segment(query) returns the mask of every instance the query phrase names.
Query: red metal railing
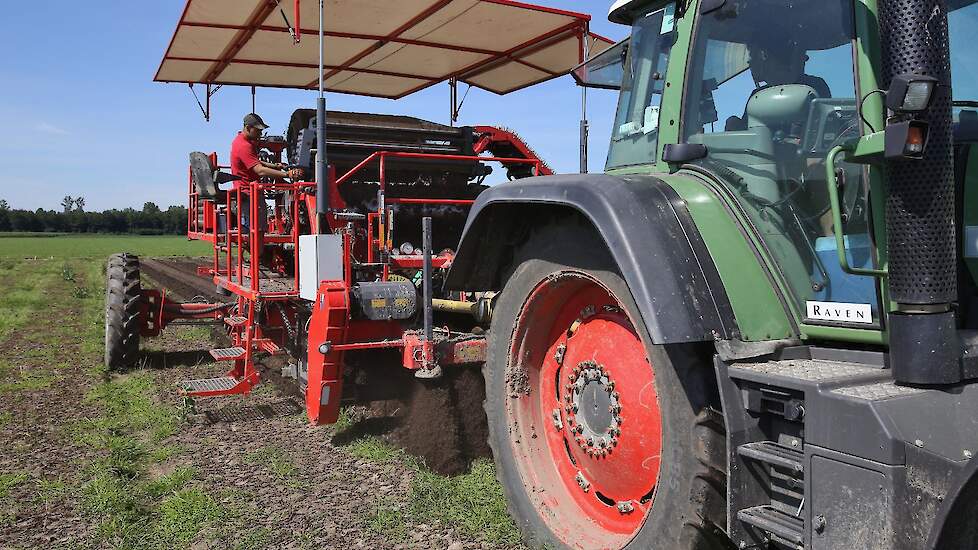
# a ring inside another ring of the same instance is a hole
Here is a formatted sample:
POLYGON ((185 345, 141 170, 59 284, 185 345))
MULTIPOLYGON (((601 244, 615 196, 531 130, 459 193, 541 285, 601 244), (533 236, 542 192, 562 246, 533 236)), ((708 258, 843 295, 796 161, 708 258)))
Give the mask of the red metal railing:
MULTIPOLYGON (((451 155, 441 154, 379 151, 370 155, 332 183, 332 187, 336 188, 351 180, 353 176, 376 161, 379 165, 379 189, 377 210, 368 214, 367 219, 368 248, 367 253, 367 263, 376 263, 378 253, 391 253, 392 239, 389 233, 391 223, 386 205, 393 204, 447 205, 470 206, 476 201, 471 199, 437 198, 386 198, 387 170, 387 159, 392 158, 424 159, 429 160, 449 160, 483 162, 498 162, 504 165, 511 164, 530 164, 534 166, 534 175, 539 175, 544 168, 542 160, 535 158, 515 158, 484 156, 451 155)), ((384 262, 382 279, 387 281, 389 265, 384 262)), ((436 262, 441 259, 443 263, 450 262, 450 258, 445 259, 435 258, 436 262)))

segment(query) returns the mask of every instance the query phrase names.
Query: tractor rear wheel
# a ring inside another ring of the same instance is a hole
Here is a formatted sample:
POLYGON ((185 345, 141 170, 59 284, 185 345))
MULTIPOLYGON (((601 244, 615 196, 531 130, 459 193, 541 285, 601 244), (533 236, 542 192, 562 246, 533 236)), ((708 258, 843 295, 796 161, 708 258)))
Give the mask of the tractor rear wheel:
POLYGON ((725 435, 721 416, 711 406, 717 399, 710 361, 692 348, 653 346, 627 286, 603 243, 581 225, 549 226, 535 233, 516 255, 514 267, 494 310, 485 372, 490 439, 499 477, 507 494, 510 510, 531 547, 590 549, 650 548, 676 550, 712 550, 730 547, 721 527, 725 524, 725 435))
POLYGON ((130 254, 117 254, 110 257, 107 267, 106 277, 107 281, 105 315, 105 364, 109 369, 118 370, 132 366, 138 358, 140 337, 140 315, 142 296, 140 278, 140 269, 138 257, 130 254))

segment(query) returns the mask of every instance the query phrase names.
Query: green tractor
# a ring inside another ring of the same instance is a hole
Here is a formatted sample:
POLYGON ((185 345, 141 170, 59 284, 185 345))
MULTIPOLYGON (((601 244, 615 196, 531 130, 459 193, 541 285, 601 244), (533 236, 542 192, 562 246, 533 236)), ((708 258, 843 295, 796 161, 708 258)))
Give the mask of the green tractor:
POLYGON ((446 286, 455 291, 499 291, 487 342, 487 411, 495 460, 514 516, 531 544, 549 548, 762 549, 957 549, 978 548, 978 299, 978 147, 978 55, 967 37, 978 28, 978 1, 969 0, 617 0, 610 20, 633 27, 630 38, 586 62, 575 73, 581 85, 621 90, 605 174, 552 176, 510 182, 483 193, 473 208, 446 286))

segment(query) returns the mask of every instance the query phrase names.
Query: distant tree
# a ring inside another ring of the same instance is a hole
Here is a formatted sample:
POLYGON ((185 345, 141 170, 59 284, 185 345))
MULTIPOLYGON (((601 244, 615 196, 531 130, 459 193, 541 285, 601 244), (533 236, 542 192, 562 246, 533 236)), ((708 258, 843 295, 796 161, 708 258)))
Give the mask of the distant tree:
POLYGON ((75 199, 70 195, 64 197, 61 203, 64 212, 67 213, 71 211, 75 208, 75 199))
POLYGON ((8 202, 6 200, 0 199, 0 211, 9 211, 10 209, 8 202))
POLYGON ((84 212, 85 205, 85 201, 84 197, 79 197, 75 199, 75 209, 80 212, 84 212))

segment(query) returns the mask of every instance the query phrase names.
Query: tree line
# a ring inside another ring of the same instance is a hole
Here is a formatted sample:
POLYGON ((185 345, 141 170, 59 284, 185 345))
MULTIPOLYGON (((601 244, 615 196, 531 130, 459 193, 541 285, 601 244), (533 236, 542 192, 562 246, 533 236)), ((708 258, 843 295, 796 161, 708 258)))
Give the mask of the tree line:
POLYGON ((146 202, 141 210, 130 208, 119 210, 115 209, 98 212, 85 212, 85 198, 67 196, 61 201, 62 210, 25 210, 12 208, 6 200, 0 199, 0 232, 25 232, 147 234, 185 234, 187 229, 187 208, 182 206, 171 206, 164 211, 156 203, 146 202))

